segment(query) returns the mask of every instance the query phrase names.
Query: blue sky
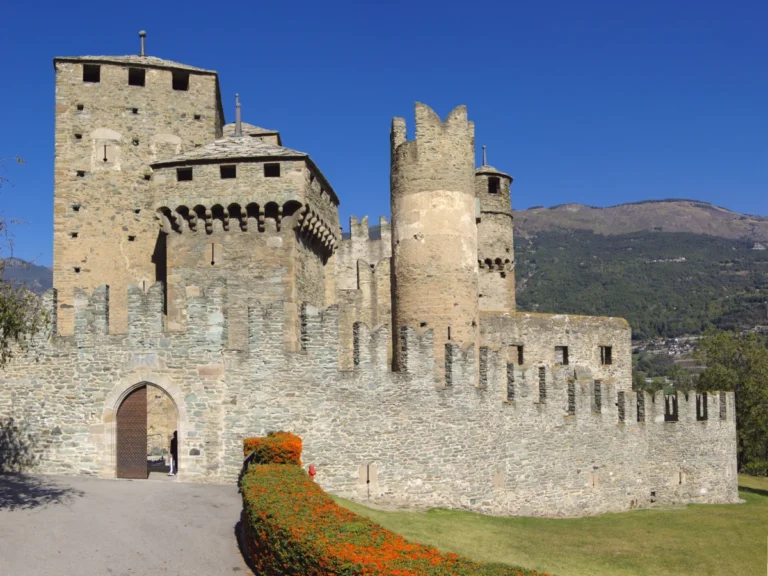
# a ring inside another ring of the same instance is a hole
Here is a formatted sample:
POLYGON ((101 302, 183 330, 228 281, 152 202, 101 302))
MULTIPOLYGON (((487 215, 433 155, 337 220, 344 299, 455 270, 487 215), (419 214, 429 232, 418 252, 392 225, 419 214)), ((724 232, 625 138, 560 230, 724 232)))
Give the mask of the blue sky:
POLYGON ((51 264, 54 101, 53 56, 137 53, 139 29, 146 29, 148 54, 219 71, 227 119, 234 119, 234 92, 241 93, 244 121, 281 131, 284 145, 310 153, 340 195, 342 223, 352 216, 389 214, 389 126, 392 116, 405 116, 412 130, 413 102, 424 101, 444 117, 455 105, 466 104, 476 125, 476 146, 488 145, 489 163, 515 176, 512 204, 517 208, 575 202, 601 206, 657 198, 680 197, 700 199, 753 215, 768 213, 768 1, 715 1, 580 2, 477 0, 470 2, 424 0, 212 3, 208 2, 8 2, 3 8, 3 87, 0 91, 0 158, 21 155, 27 166, 11 166, 6 174, 15 184, 0 191, 2 214, 28 221, 15 229, 16 256, 51 264))

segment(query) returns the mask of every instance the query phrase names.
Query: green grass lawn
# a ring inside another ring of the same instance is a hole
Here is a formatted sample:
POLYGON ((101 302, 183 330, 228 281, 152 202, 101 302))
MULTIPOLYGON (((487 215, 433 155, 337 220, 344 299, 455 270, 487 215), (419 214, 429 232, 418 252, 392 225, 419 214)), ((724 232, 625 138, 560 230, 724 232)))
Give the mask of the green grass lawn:
POLYGON ((455 552, 477 560, 502 562, 553 573, 557 576, 640 575, 749 575, 766 573, 766 543, 768 536, 768 479, 740 476, 740 495, 747 503, 734 505, 694 505, 668 510, 645 510, 576 519, 502 518, 438 509, 425 512, 395 512, 376 510, 339 498, 338 503, 414 541, 432 545, 442 550, 455 552))

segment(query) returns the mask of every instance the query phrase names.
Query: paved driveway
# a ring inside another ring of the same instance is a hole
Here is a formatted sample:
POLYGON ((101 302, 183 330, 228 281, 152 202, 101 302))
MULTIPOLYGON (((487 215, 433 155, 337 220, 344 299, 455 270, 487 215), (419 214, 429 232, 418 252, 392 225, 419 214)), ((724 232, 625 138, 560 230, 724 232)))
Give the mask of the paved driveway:
POLYGON ((50 574, 65 576, 142 576, 251 575, 238 549, 235 527, 240 518, 241 502, 236 486, 203 485, 151 480, 111 480, 33 475, 0 475, 0 576, 20 576, 50 574))

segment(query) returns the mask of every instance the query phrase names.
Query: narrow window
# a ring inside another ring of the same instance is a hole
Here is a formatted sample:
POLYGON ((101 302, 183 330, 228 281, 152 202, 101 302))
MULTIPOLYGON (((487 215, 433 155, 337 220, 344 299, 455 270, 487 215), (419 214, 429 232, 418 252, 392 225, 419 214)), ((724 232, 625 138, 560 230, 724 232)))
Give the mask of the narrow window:
POLYGON ((77 140, 81 140, 82 138, 82 134, 78 133, 77 134, 76 132, 75 137, 77 140))
POLYGON ((128 241, 130 242, 134 242, 136 238, 136 236, 134 235, 129 235, 128 237, 128 241))
POLYGON ((275 178, 280 177, 280 163, 264 163, 264 177, 271 178, 275 178))
POLYGON ((568 365, 569 363, 568 350, 568 346, 555 346, 555 365, 568 365))
POLYGON ((145 69, 139 68, 129 68, 128 73, 128 81, 129 85, 134 86, 145 86, 145 77, 146 73, 145 69))
POLYGON ((665 417, 664 415, 665 422, 678 422, 678 399, 676 391, 674 394, 665 395, 665 417))
POLYGON ((704 392, 696 395, 696 407, 697 421, 704 421, 708 420, 708 399, 707 394, 708 393, 704 392))
POLYGON ((81 170, 78 170, 76 174, 77 174, 77 177, 83 178, 85 175, 85 171, 81 170))
POLYGON ((500 181, 498 177, 490 177, 488 180, 488 192, 491 194, 498 194, 500 191, 500 181))
POLYGON ((98 83, 100 82, 100 65, 85 64, 83 67, 83 82, 98 83))
POLYGON ((447 329, 447 338, 450 342, 451 338, 451 329, 450 325, 447 329))
POLYGON ((71 232, 70 234, 71 238, 78 238, 78 232, 71 232))
POLYGON ((621 423, 625 422, 625 391, 619 391, 617 395, 618 396, 617 400, 618 412, 618 418, 621 423))
POLYGON ((612 346, 600 346, 600 357, 602 365, 612 365, 612 346))
POLYGON ((83 111, 84 109, 84 104, 77 104, 77 110, 79 111, 83 111))
POLYGON ((197 121, 201 120, 201 115, 199 114, 194 114, 194 120, 198 120, 197 121))
POLYGON ((138 108, 132 108, 132 114, 138 114, 138 108))
POLYGON ((189 72, 181 71, 172 71, 172 84, 173 90, 183 91, 187 91, 189 88, 189 72))
POLYGON ((602 410, 602 383, 599 379, 594 382, 594 411, 600 413, 602 410))
POLYGON ((149 174, 145 174, 144 176, 144 180, 146 181, 150 181, 151 179, 151 175, 149 174))
POLYGON ((575 415, 576 409, 576 402, 575 381, 568 381, 568 415, 575 415))
POLYGON ((645 393, 641 391, 636 393, 637 399, 637 406, 636 410, 637 422, 645 422, 645 393))
POLYGON ((727 420, 727 406, 726 399, 727 397, 725 392, 719 392, 719 416, 720 420, 727 420))
POLYGON ((81 204, 73 204, 72 207, 73 211, 78 212, 79 212, 81 206, 79 205, 81 204))
POLYGON ((515 385, 514 364, 507 364, 507 401, 515 401, 515 385))
MULTIPOLYGON (((420 322, 420 327, 424 328, 425 327, 427 326, 427 323, 425 322, 420 322)), ((372 267, 373 269, 373 266, 372 267)))
POLYGON ((74 272, 76 273, 80 273, 81 269, 80 267, 74 267, 74 272))
POLYGON ((539 381, 539 403, 545 403, 547 395, 546 386, 546 371, 545 367, 539 367, 539 373, 538 371, 539 381))
POLYGON ((134 213, 136 214, 140 214, 141 210, 139 209, 134 209, 134 213))
POLYGON ((232 179, 236 178, 236 165, 230 165, 228 166, 220 166, 220 175, 221 179, 232 179))
POLYGON ((524 363, 524 349, 523 345, 519 345, 518 347, 517 345, 517 359, 518 365, 523 365, 524 363))
POLYGON ((177 181, 193 181, 193 172, 192 168, 177 168, 177 181))

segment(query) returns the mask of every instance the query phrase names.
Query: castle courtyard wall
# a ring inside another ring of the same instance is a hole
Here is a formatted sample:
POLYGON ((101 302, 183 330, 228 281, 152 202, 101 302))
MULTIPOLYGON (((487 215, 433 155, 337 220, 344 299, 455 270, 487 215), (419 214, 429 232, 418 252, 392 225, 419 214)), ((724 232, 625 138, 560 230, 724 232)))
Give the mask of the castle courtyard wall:
MULTIPOLYGON (((691 399, 679 398, 681 419, 674 423, 660 421, 648 396, 645 421, 637 422, 637 396, 618 381, 600 387, 597 409, 595 379, 586 367, 545 365, 546 399, 540 397, 539 363, 520 366, 508 363, 504 347, 481 346, 478 354, 450 343, 445 348, 446 380, 440 388, 434 384, 434 341, 431 333, 405 328, 397 333, 404 371, 393 373, 388 368, 390 328, 386 325, 371 333, 363 323, 354 326, 352 371, 339 371, 339 315, 336 306, 321 312, 308 304, 301 311, 301 350, 286 351, 281 338, 286 314, 282 304, 266 305, 251 301, 236 309, 226 305, 228 287, 221 282, 188 291, 186 331, 164 332, 162 285, 154 285, 146 292, 133 286, 128 294, 129 333, 108 334, 109 291, 103 286, 90 296, 79 290, 75 298, 75 336, 63 337, 38 336, 28 352, 18 354, 0 376, 0 415, 27 423, 39 472, 115 477, 115 415, 121 399, 143 382, 165 389, 178 410, 182 482, 235 482, 242 465, 242 438, 284 428, 304 437, 306 462, 318 466, 318 481, 329 491, 358 500, 372 501, 458 508, 497 514, 578 516, 650 506, 652 498, 661 502, 737 502, 735 474, 735 426, 731 394, 725 394, 726 409, 721 420, 720 394, 709 395, 708 421, 690 419, 691 399), (234 315, 247 317, 248 346, 239 351, 228 347, 228 321, 234 315), (685 484, 674 475, 676 462, 684 469, 685 484), (624 392, 624 409, 620 411, 618 392, 624 392)), ((55 299, 50 292, 45 300, 55 322, 55 299)))

